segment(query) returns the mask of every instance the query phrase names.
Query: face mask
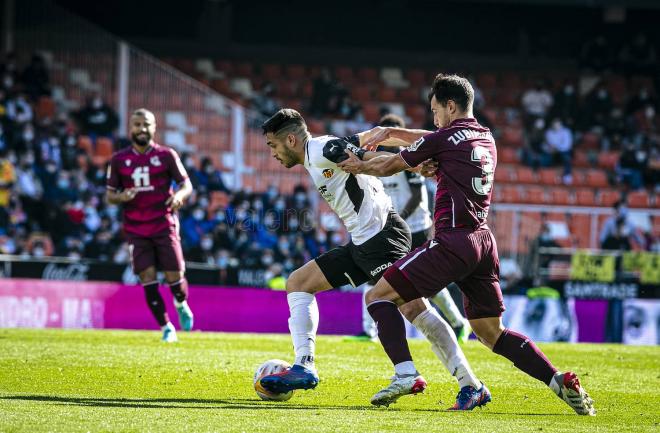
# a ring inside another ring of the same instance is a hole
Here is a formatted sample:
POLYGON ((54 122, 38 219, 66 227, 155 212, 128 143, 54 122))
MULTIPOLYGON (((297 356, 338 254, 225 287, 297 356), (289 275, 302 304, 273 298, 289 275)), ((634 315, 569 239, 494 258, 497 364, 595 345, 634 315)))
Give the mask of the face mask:
POLYGON ((12 78, 10 75, 6 75, 3 81, 3 84, 5 88, 9 89, 14 86, 13 85, 14 83, 12 78))
POLYGON ((564 93, 567 95, 572 95, 574 92, 574 88, 571 86, 566 86, 564 89, 564 93))
POLYGON ((645 115, 647 119, 652 119, 655 115, 655 109, 652 107, 647 107, 645 110, 645 115))
POLYGON ((57 184, 58 187, 62 189, 66 189, 69 188, 70 184, 69 180, 67 179, 58 179, 57 184))
POLYGON ((270 188, 267 193, 268 198, 272 200, 273 199, 279 194, 275 188, 270 188))
POLYGON ((331 237, 333 244, 340 244, 342 241, 342 237, 340 234, 336 233, 333 233, 332 238, 331 237))
POLYGON ((225 220, 225 216, 224 212, 220 211, 218 212, 217 212, 215 217, 218 222, 224 222, 225 220))
POLYGON ((195 210, 193 213, 193 218, 198 221, 203 219, 204 215, 204 211, 202 210, 195 210))
POLYGON ((201 248, 206 251, 210 250, 212 248, 213 244, 213 243, 212 239, 206 238, 201 241, 201 248))
POLYGON ((272 264, 273 262, 274 261, 272 256, 267 255, 262 258, 262 264, 265 264, 263 265, 268 266, 272 264))
POLYGON ((205 208, 207 208, 209 204, 209 200, 207 198, 203 197, 204 198, 200 198, 199 203, 198 203, 200 207, 205 208))
POLYGON ((222 256, 217 259, 217 265, 221 268, 225 270, 228 264, 228 259, 226 256, 222 256))
POLYGON ((289 228, 293 230, 295 230, 299 227, 299 223, 297 219, 293 218, 289 221, 289 228))
POLYGON ((285 251, 289 249, 290 245, 288 241, 282 241, 280 242, 279 242, 278 246, 280 250, 284 250, 285 251))
POLYGON ((34 138, 34 132, 30 130, 26 130, 23 134, 23 140, 26 141, 32 141, 34 138))
POLYGON ((36 257, 43 257, 45 254, 45 250, 41 247, 35 247, 33 250, 33 251, 32 255, 36 257))
POLYGON ((601 99, 605 99, 607 96, 607 91, 603 89, 604 90, 599 90, 597 96, 601 99))
POLYGON ((318 233, 316 238, 317 242, 321 243, 325 243, 327 239, 327 237, 325 233, 318 233))
POLYGON ((46 166, 46 171, 51 174, 53 174, 56 170, 56 166, 51 164, 50 164, 46 166))
POLYGON ((275 209, 279 211, 281 211, 285 209, 285 202, 280 200, 275 203, 275 209))
POLYGON ((295 194, 295 199, 300 202, 304 201, 306 197, 305 194, 305 193, 300 192, 295 194))
POLYGON ((205 170, 205 171, 207 174, 211 174, 215 171, 214 170, 212 166, 207 166, 205 170))
POLYGON ((96 109, 100 109, 102 107, 103 103, 101 99, 99 98, 95 98, 92 102, 92 107, 96 109))

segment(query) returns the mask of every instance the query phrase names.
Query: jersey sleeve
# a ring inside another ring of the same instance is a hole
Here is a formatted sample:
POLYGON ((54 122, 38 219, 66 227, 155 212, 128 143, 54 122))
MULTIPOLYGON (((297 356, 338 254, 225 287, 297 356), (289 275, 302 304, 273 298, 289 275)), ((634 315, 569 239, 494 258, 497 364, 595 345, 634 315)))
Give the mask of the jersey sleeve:
POLYGON ((408 170, 404 170, 403 172, 409 185, 421 185, 423 182, 423 177, 418 173, 413 172, 408 170))
POLYGON ((120 189, 121 187, 119 172, 118 167, 119 166, 117 157, 112 157, 110 162, 107 168, 106 179, 106 189, 113 191, 120 189))
POLYGON ((174 150, 170 150, 171 158, 169 168, 169 172, 171 176, 178 185, 189 178, 186 170, 181 161, 178 155, 174 150))
POLYGON ((416 141, 410 146, 401 151, 400 154, 401 158, 411 167, 415 167, 424 161, 434 157, 438 154, 439 146, 442 139, 438 132, 435 132, 422 137, 416 141))
POLYGON ((322 152, 324 159, 336 164, 345 160, 349 157, 346 152, 347 149, 357 155, 360 151, 365 152, 357 146, 342 138, 335 138, 327 141, 323 146, 322 152))

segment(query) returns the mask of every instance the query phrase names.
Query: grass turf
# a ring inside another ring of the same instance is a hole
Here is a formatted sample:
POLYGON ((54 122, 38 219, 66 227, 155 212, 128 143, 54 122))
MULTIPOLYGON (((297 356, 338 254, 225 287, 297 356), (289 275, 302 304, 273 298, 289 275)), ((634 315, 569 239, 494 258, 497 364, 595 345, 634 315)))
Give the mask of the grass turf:
POLYGON ((494 400, 486 408, 467 413, 444 412, 453 402, 458 387, 433 355, 425 341, 411 341, 411 349, 417 365, 429 382, 428 390, 421 396, 404 397, 389 408, 371 408, 369 397, 387 383, 392 368, 378 343, 344 342, 341 337, 320 337, 317 344, 318 366, 322 382, 316 390, 296 393, 285 403, 259 401, 252 388, 252 373, 261 362, 273 358, 292 359, 289 336, 205 333, 179 334, 180 344, 162 345, 156 332, 45 330, 1 330, 0 335, 0 431, 116 431, 357 432, 409 431, 476 432, 628 432, 659 431, 660 348, 611 345, 542 344, 543 351, 562 369, 574 369, 596 402, 597 417, 579 417, 543 385, 519 372, 506 360, 495 355, 473 341, 463 347, 477 375, 489 386, 494 400))

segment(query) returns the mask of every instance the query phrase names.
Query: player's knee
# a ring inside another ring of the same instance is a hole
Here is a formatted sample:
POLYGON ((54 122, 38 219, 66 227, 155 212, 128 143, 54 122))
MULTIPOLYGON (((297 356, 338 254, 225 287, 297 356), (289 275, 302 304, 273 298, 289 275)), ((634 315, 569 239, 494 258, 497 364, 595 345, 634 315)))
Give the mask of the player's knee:
POLYGON ((140 272, 139 275, 140 281, 142 284, 154 281, 157 277, 155 269, 151 267, 140 272))
POLYGON ((422 298, 400 305, 399 308, 400 311, 408 321, 412 322, 418 315, 425 311, 428 307, 422 298))
POLYGON ((473 327, 473 331, 480 342, 492 350, 494 346, 502 331, 499 326, 476 326, 478 327, 473 327))

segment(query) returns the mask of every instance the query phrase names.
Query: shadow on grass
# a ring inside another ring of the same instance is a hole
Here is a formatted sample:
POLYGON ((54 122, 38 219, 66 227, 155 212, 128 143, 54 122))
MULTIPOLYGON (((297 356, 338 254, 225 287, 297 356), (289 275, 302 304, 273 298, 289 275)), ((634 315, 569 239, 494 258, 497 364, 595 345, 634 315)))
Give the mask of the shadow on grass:
MULTIPOLYGON (((268 402, 257 399, 238 398, 216 399, 176 398, 137 399, 129 398, 110 398, 76 397, 45 395, 10 395, 6 396, 0 396, 0 400, 34 401, 62 405, 71 405, 95 407, 143 408, 166 409, 194 409, 235 410, 239 409, 258 410, 321 410, 376 411, 426 412, 433 413, 455 413, 441 408, 404 408, 390 407, 386 409, 367 405, 326 405, 304 404, 285 402, 268 402)), ((554 413, 537 413, 497 412, 484 408, 473 412, 483 415, 534 416, 565 416, 564 414, 554 413)))

